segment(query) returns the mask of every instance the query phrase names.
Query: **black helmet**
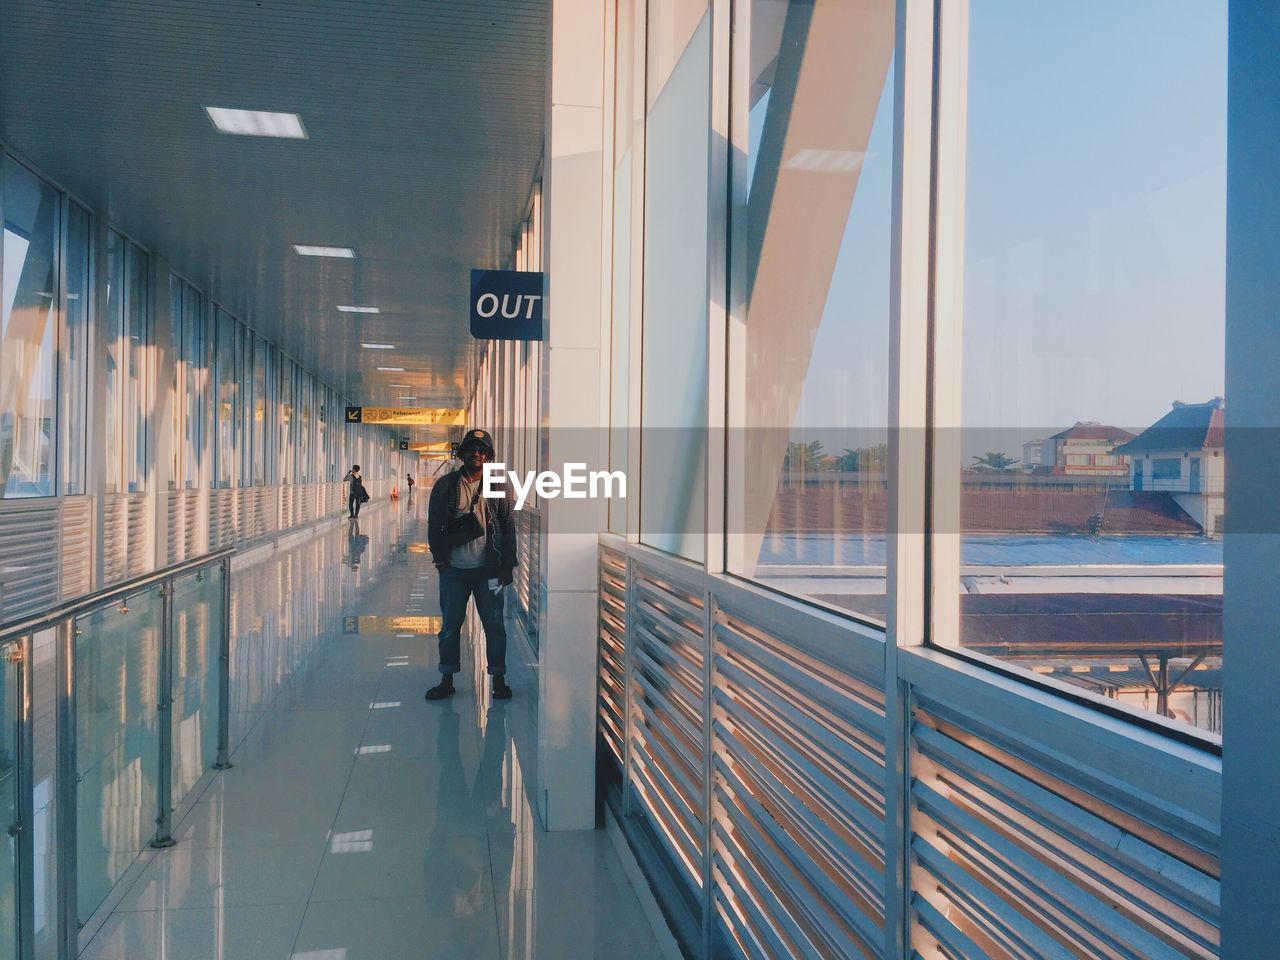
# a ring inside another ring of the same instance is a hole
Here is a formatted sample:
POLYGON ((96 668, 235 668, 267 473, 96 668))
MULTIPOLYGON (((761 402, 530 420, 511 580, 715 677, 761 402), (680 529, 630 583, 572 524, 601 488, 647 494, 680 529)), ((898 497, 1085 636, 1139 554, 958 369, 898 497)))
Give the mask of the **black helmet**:
POLYGON ((477 445, 483 447, 490 456, 494 455, 495 449, 491 435, 487 431, 480 429, 473 429, 466 432, 458 446, 457 455, 463 457, 469 448, 477 445))

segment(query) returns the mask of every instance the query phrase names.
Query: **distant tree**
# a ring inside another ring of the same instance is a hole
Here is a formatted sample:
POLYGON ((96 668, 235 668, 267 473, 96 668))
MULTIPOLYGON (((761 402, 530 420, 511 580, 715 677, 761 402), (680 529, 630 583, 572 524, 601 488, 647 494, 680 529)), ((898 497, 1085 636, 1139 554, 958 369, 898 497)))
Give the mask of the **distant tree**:
POLYGON ((883 472, 887 469, 888 453, 886 444, 880 444, 872 446, 853 449, 845 448, 837 461, 837 469, 846 472, 883 472))
POLYGON ((821 459, 823 455, 823 443, 819 440, 815 440, 808 443, 794 442, 789 444, 784 460, 784 470, 791 472, 813 472, 821 469, 821 459))
POLYGON ((1002 452, 987 452, 981 457, 975 456, 973 468, 976 472, 989 473, 1008 473, 1019 461, 1009 457, 1002 452))

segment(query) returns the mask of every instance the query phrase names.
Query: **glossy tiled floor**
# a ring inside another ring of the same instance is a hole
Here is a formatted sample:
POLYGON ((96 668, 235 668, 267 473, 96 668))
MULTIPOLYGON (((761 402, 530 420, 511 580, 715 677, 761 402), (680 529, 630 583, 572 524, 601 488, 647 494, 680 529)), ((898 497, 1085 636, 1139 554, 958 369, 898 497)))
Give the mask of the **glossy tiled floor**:
MULTIPOLYGON (((240 719, 243 735, 233 756, 234 769, 216 776, 175 830, 178 846, 155 854, 81 956, 94 960, 396 960, 414 958, 545 960, 658 958, 653 932, 605 834, 542 832, 530 803, 536 739, 536 677, 513 642, 510 680, 517 698, 495 703, 476 684, 476 663, 468 657, 456 698, 427 704, 421 694, 436 679, 433 635, 368 631, 392 626, 363 620, 353 633, 351 617, 437 614, 435 575, 425 555, 404 548, 423 539, 418 504, 389 505, 361 519, 363 543, 345 526, 322 535, 336 540, 327 562, 341 564, 342 589, 355 597, 339 619, 321 625, 304 663, 293 663, 278 692, 240 719)), ((278 557, 236 574, 233 590, 277 575, 278 557)), ((281 623, 305 619, 282 610, 281 623)))

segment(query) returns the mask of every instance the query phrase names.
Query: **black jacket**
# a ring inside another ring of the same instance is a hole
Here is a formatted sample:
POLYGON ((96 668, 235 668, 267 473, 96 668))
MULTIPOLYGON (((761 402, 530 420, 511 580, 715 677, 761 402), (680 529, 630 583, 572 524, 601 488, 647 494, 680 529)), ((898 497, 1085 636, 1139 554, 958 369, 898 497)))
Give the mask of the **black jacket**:
MULTIPOLYGON (((489 576, 497 576, 500 571, 517 566, 515 524, 509 490, 504 489, 504 497, 486 499, 487 528, 486 533, 485 570, 489 576)), ((428 508, 428 544, 434 562, 448 562, 451 550, 447 543, 447 528, 460 506, 458 499, 459 478, 462 472, 461 468, 436 481, 431 491, 428 508)))

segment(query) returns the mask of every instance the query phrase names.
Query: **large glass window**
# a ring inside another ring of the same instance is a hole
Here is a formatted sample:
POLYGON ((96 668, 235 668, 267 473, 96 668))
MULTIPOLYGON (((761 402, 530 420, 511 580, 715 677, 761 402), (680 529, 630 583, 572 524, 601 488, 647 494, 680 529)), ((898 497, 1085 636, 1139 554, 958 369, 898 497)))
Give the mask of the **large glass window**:
MULTIPOLYGON (((642 210, 636 210, 642 200, 644 97, 644 24, 645 4, 640 0, 618 0, 615 84, 613 196, 612 299, 610 373, 610 469, 629 472, 631 452, 629 421, 631 402, 632 315, 639 303, 640 276, 638 251, 642 243, 642 210)), ((626 532, 628 516, 626 499, 609 499, 609 530, 626 532)))
POLYGON ((297 481, 296 468, 296 420, 295 403, 296 381, 295 364, 288 358, 281 355, 280 362, 279 393, 279 460, 282 482, 293 483, 297 481))
POLYGON ((107 236, 106 306, 102 320, 105 351, 102 358, 104 439, 102 449, 104 456, 104 493, 120 492, 123 470, 123 373, 128 341, 125 335, 124 306, 124 250, 127 240, 111 229, 107 236))
POLYGON ((647 55, 644 282, 641 406, 642 439, 640 524, 642 540, 654 546, 701 562, 705 556, 706 441, 708 336, 708 172, 710 144, 710 81, 711 15, 705 0, 650 0, 647 55))
POLYGON ((58 192, 8 156, 1 158, 3 213, 2 316, 0 320, 0 482, 4 498, 53 496, 56 398, 59 223, 60 197, 58 192))
POLYGON ((189 285, 184 292, 184 310, 183 361, 186 383, 183 417, 183 444, 184 458, 183 481, 186 488, 200 487, 202 479, 207 409, 206 399, 209 386, 209 354, 204 297, 189 285))
POLYGON ((176 275, 169 274, 169 347, 171 359, 170 399, 170 488, 181 487, 181 471, 183 463, 183 434, 184 364, 182 360, 184 352, 184 281, 176 275))
POLYGON ((240 405, 239 366, 240 339, 239 323, 222 309, 216 308, 216 454, 215 458, 216 486, 232 486, 239 478, 240 405))
POLYGON ((729 468, 727 475, 727 569, 876 622, 884 619, 886 548, 890 252, 893 133, 892 59, 895 4, 890 0, 853 4, 754 0, 737 44, 749 67, 733 93, 736 137, 747 145, 745 161, 735 171, 733 287, 742 304, 739 321, 731 328, 729 468))
POLYGON ((958 330, 953 350, 938 349, 941 377, 935 501, 938 565, 934 596, 934 641, 992 656, 1119 703, 1217 732, 1221 725, 1223 440, 1226 100, 1226 2, 1144 0, 1054 7, 1007 0, 972 0, 966 5, 943 4, 944 17, 968 16, 967 24, 943 22, 939 161, 939 330, 958 330))
POLYGON ((124 332, 127 354, 126 376, 124 382, 124 443, 123 460, 125 489, 129 492, 141 492, 146 488, 148 456, 148 427, 152 414, 151 336, 148 305, 148 254, 135 244, 127 243, 124 250, 124 332))
POLYGON ((88 351, 89 307, 91 300, 91 237, 89 212, 76 203, 68 202, 65 274, 66 288, 63 361, 60 373, 59 443, 60 482, 63 493, 72 495, 85 493, 87 403, 88 399, 88 351))
POLYGON ((267 416, 267 342, 259 337, 251 336, 253 347, 252 370, 252 457, 251 472, 253 485, 262 485, 266 483, 268 421, 267 416))

